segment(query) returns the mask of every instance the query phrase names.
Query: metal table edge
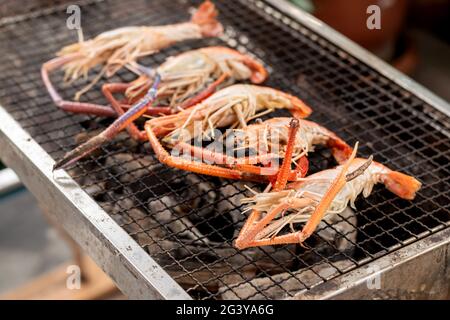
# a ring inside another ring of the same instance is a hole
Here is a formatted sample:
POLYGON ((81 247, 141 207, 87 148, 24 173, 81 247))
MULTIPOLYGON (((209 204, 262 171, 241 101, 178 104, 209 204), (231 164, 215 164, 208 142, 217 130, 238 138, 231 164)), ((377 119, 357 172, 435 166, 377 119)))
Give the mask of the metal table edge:
POLYGON ((313 31, 372 68, 401 87, 411 92, 424 101, 436 109, 450 117, 450 107, 449 103, 412 79, 406 75, 400 72, 393 67, 345 36, 310 14, 302 10, 285 0, 264 0, 268 3, 293 19, 309 28, 313 31))
POLYGON ((185 290, 153 259, 64 171, 52 172, 54 161, 12 117, 0 104, 0 159, 10 168, 14 170, 24 184, 36 198, 66 230, 83 249, 112 279, 127 297, 135 299, 192 299, 185 290))
MULTIPOLYGON (((390 280, 381 278, 390 272, 394 272, 395 277, 404 278, 410 276, 406 274, 407 265, 412 263, 417 266, 416 260, 421 258, 426 262, 429 274, 438 270, 442 270, 439 281, 448 285, 450 278, 450 271, 448 267, 450 257, 448 255, 450 252, 450 228, 446 228, 442 230, 394 251, 324 283, 318 285, 306 291, 300 292, 291 299, 339 299, 351 297, 354 298, 366 298, 370 295, 372 290, 388 290, 390 280), (381 280, 381 288, 372 288, 369 286, 373 283, 375 276, 379 276, 381 280), (443 259, 433 259, 429 256, 433 253, 436 255, 441 255, 443 259), (363 292, 367 297, 361 296, 363 292)), ((423 283, 425 276, 419 273, 410 275, 416 278, 411 280, 423 283)), ((409 285, 405 280, 405 287, 409 285)))

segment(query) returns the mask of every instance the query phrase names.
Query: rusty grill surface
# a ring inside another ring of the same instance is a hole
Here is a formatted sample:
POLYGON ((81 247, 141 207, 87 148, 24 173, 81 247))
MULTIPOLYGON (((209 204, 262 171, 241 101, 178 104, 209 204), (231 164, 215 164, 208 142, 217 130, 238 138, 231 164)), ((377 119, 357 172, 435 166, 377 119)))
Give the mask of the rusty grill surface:
MULTIPOLYGON (((416 176, 424 185, 413 202, 402 201, 381 187, 376 187, 369 199, 358 198, 356 214, 341 215, 332 224, 322 223, 318 231, 307 242, 307 249, 294 245, 237 250, 231 245, 245 219, 239 200, 246 192, 243 184, 178 171, 159 164, 146 144, 137 144, 123 132, 115 141, 69 170, 74 179, 194 298, 285 298, 333 278, 448 226, 450 218, 450 146, 448 118, 348 54, 261 1, 216 1, 226 33, 222 38, 184 42, 140 61, 145 65, 158 65, 168 56, 187 50, 208 45, 224 44, 255 55, 265 63, 271 73, 267 85, 293 93, 303 99, 315 110, 310 118, 334 131, 350 144, 361 141, 360 156, 373 154, 376 160, 392 168, 416 176)), ((45 90, 40 77, 40 65, 52 57, 59 48, 76 40, 76 33, 66 28, 64 8, 47 9, 16 21, 2 22, 0 30, 0 102, 46 151, 55 159, 73 148, 91 132, 105 127, 111 120, 67 113, 57 109, 45 90)), ((82 7, 82 21, 85 37, 89 38, 103 31, 127 25, 154 25, 180 22, 189 19, 188 9, 197 4, 181 0, 172 2, 135 0, 115 1, 87 2, 82 7)), ((318 150, 311 158, 312 172, 334 166, 328 150, 318 150)), ((84 96, 82 100, 105 103, 99 85, 84 96)), ((69 98, 86 83, 82 81, 68 87, 60 86, 62 96, 69 98)), ((112 81, 131 81, 135 77, 123 69, 112 81)), ((52 77, 54 83, 62 83, 62 72, 52 77)))

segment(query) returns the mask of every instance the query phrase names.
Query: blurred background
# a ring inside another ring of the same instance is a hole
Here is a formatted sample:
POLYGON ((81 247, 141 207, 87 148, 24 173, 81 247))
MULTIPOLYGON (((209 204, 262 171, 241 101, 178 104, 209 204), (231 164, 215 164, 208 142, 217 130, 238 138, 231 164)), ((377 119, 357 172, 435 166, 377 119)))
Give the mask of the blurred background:
MULTIPOLYGON (((449 26, 450 0, 290 0, 290 2, 314 15, 375 54, 446 100, 450 100, 450 45, 449 26), (366 25, 368 15, 366 11, 369 5, 378 5, 381 13, 381 30, 369 30, 366 25)), ((15 175, 0 163, 0 295, 10 293, 13 289, 25 285, 30 281, 50 272, 73 257, 70 246, 56 229, 51 227, 33 197, 20 183, 15 175)), ((70 1, 28 0, 21 1, 19 7, 14 0, 0 0, 0 19, 41 9, 46 6, 70 1)), ((112 293, 111 297, 118 297, 112 293)))

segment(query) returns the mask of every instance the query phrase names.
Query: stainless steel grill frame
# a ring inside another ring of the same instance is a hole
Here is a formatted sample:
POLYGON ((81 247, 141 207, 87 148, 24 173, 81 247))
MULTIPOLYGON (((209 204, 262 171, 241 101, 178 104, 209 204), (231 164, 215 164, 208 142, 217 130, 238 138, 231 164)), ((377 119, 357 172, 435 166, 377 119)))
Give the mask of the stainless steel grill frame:
MULTIPOLYGON (((447 103, 312 17, 284 1, 217 2, 227 32, 220 41, 210 40, 177 45, 145 61, 153 63, 179 51, 208 44, 225 43, 241 50, 253 52, 273 70, 269 84, 296 93, 310 103, 315 111, 312 118, 330 127, 349 141, 357 139, 374 144, 361 150, 363 154, 372 153, 390 166, 410 172, 422 179, 428 175, 419 199, 411 205, 397 200, 377 189, 373 199, 362 203, 358 218, 358 232, 364 236, 355 243, 356 255, 332 253, 324 254, 313 247, 308 251, 316 257, 314 262, 304 262, 305 253, 289 247, 282 248, 297 267, 285 267, 281 262, 276 271, 264 269, 262 261, 273 259, 270 251, 258 248, 258 258, 250 257, 244 264, 232 265, 231 258, 246 255, 231 248, 228 256, 208 262, 201 256, 217 248, 209 244, 196 253, 189 251, 189 243, 179 239, 180 234, 171 234, 164 239, 171 239, 187 252, 182 259, 173 258, 171 249, 148 255, 148 245, 138 244, 134 239, 141 235, 147 236, 151 229, 140 226, 140 231, 129 231, 136 221, 125 223, 100 206, 83 190, 100 182, 95 180, 81 186, 76 182, 94 169, 108 171, 104 163, 105 158, 118 151, 104 148, 104 154, 79 164, 80 174, 57 173, 57 180, 51 172, 54 158, 75 146, 73 138, 78 132, 104 126, 106 122, 98 122, 91 117, 68 114, 55 109, 40 83, 39 70, 40 64, 51 57, 58 48, 73 40, 73 34, 64 28, 65 12, 58 7, 0 22, 1 42, 9 44, 1 50, 0 103, 0 136, 2 161, 15 170, 25 184, 76 240, 113 279, 124 293, 133 298, 218 298, 226 291, 240 297, 235 291, 242 286, 253 287, 254 294, 240 298, 270 298, 273 291, 284 291, 285 298, 322 298, 347 297, 351 295, 370 296, 364 284, 375 273, 383 273, 383 288, 395 288, 393 277, 404 279, 401 270, 412 263, 422 262, 442 276, 434 282, 448 280, 449 206, 449 120, 450 108, 447 103), (302 274, 294 270, 301 267, 313 273, 314 281, 306 283, 302 274), (334 271, 325 276, 313 269, 323 262, 334 271), (251 278, 240 273, 239 269, 248 265, 258 270, 251 278), (268 277, 272 283, 268 288, 258 288, 254 280, 268 277), (298 282, 296 292, 285 291, 284 282, 294 280, 298 282), (241 277, 232 284, 224 279, 227 274, 241 277), (198 271, 206 271, 211 275, 206 279, 197 279, 198 271), (220 262, 227 268, 225 275, 214 269, 220 262), (209 286, 214 280, 223 291, 210 291, 209 286), (354 132, 365 128, 371 126, 368 137, 354 132), (338 257, 350 261, 344 266, 336 262, 338 257), (198 268, 192 270, 187 267, 193 260, 198 268), (276 278, 277 272, 286 274, 285 278, 276 278), (416 138, 408 134, 420 129, 416 138), (361 126, 350 122, 354 119, 361 121, 361 126), (386 117, 379 115, 380 110, 386 111, 386 117), (429 260, 430 255, 444 258, 429 260), (33 25, 44 29, 33 31, 33 25), (299 52, 289 52, 297 46, 299 52), (299 73, 303 76, 296 84, 299 73), (28 33, 36 33, 32 39, 28 33), (259 27, 249 31, 250 26, 259 27), (373 99, 382 96, 384 100, 373 99)), ((120 25, 170 23, 187 17, 186 11, 172 12, 159 1, 152 3, 136 0, 134 6, 120 6, 119 1, 86 1, 82 7, 84 20, 95 17, 98 24, 87 27, 87 32, 93 35, 120 25)), ((206 237, 220 236, 223 229, 234 224, 227 221, 221 229, 212 224, 214 219, 207 219, 210 231, 206 237)), ((92 101, 102 101, 98 90, 94 90, 85 97, 92 101)), ((157 174, 167 174, 183 178, 186 174, 164 169, 157 174)), ((410 286, 427 277, 416 272, 414 281, 408 279, 410 286)), ((141 206, 143 197, 125 193, 141 206)), ((119 180, 118 176, 109 172, 106 181, 119 180)), ((122 72, 118 77, 122 80, 131 80, 129 74, 122 72)), ((180 8, 189 8, 190 4, 180 0, 180 8)), ((178 193, 170 185, 166 185, 169 194, 178 193)), ((141 186, 151 193, 153 187, 145 183, 141 186)), ((63 90, 66 96, 73 95, 73 89, 63 90)), ((129 208, 119 213, 127 219, 129 208)), ((232 239, 222 237, 229 245, 232 239)))

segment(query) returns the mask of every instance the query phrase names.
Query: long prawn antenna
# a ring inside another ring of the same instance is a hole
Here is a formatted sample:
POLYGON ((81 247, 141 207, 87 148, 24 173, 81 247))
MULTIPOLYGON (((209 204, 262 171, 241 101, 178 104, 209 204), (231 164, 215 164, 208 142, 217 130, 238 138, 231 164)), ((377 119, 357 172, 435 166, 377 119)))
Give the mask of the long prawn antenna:
POLYGON ((160 75, 156 73, 152 87, 147 91, 146 95, 122 115, 118 118, 107 128, 98 135, 93 137, 84 143, 64 155, 64 157, 55 163, 53 170, 60 169, 69 166, 98 148, 105 143, 112 140, 115 136, 132 122, 141 116, 147 108, 147 105, 153 102, 156 98, 158 89, 161 79, 160 75))
POLYGON ((155 77, 158 73, 156 70, 150 67, 147 67, 140 64, 136 62, 129 62, 125 67, 132 72, 138 75, 144 75, 150 78, 151 78, 155 77))

